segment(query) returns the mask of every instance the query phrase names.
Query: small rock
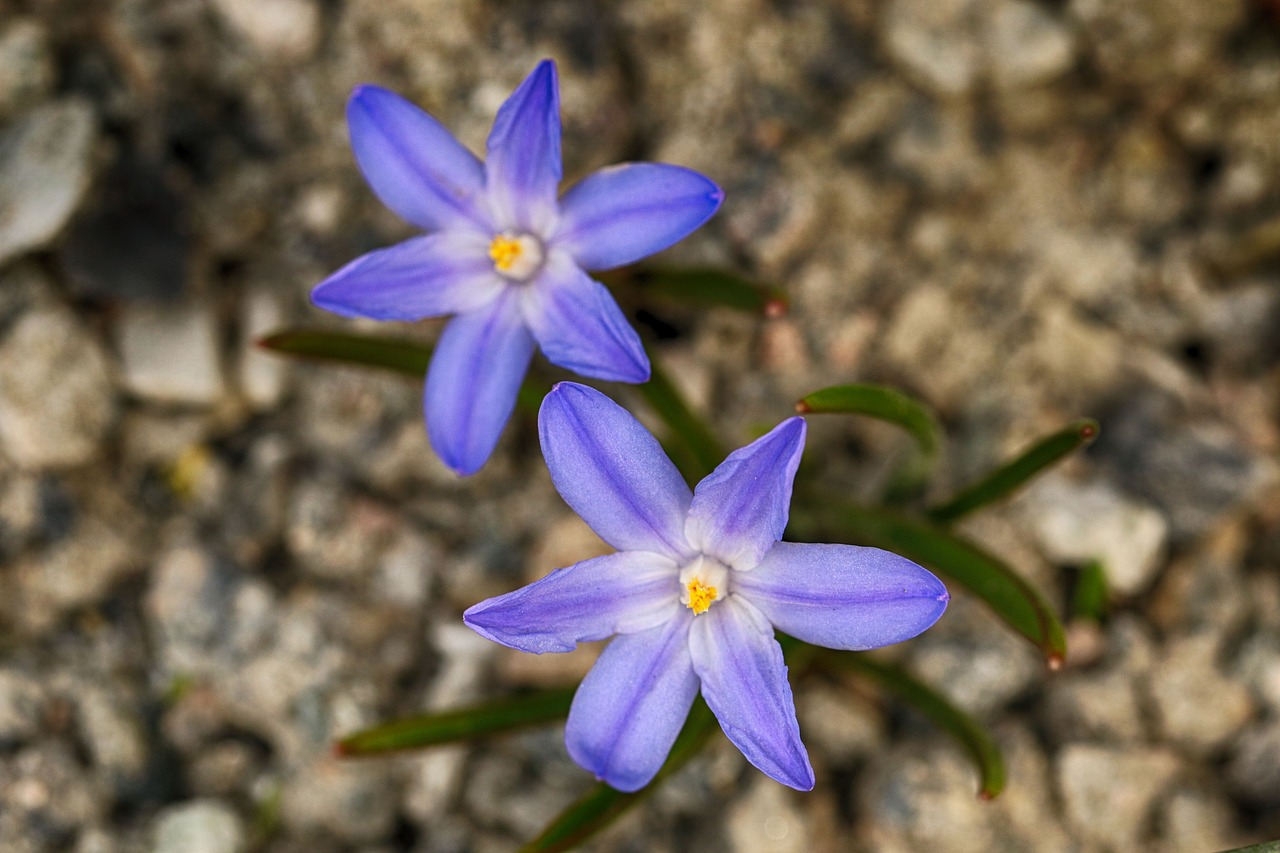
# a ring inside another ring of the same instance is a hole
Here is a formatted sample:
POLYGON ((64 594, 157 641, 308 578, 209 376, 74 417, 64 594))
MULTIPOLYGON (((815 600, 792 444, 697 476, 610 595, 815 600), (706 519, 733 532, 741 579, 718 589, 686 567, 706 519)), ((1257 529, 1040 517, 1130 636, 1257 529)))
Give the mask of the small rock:
POLYGON ((1050 682, 1046 702, 1048 726, 1060 741, 1082 740, 1121 743, 1139 741, 1146 731, 1137 689, 1130 674, 1116 671, 1064 675, 1050 682))
POLYGON ((1074 42, 1067 27, 1038 4, 1024 0, 1007 0, 994 4, 986 33, 986 52, 992 77, 998 86, 1008 88, 1040 84, 1060 76, 1070 68, 1075 58, 1074 42))
POLYGON ((1138 393, 1124 396, 1124 405, 1109 416, 1099 418, 1105 426, 1090 452, 1094 458, 1111 468, 1113 478, 1128 492, 1144 498, 1166 512, 1174 545, 1185 542, 1204 531, 1209 525, 1253 495, 1273 477, 1273 471, 1258 453, 1246 445, 1220 421, 1189 418, 1179 412, 1175 401, 1160 393, 1138 393))
POLYGON ((280 62, 293 62, 310 56, 318 46, 320 37, 320 8, 314 0, 214 0, 213 6, 225 21, 265 57, 280 62))
POLYGON ((1064 801, 1066 816, 1082 836, 1117 849, 1131 849, 1140 841, 1144 827, 1150 822, 1153 805, 1178 770, 1178 760, 1170 752, 1136 747, 1121 749, 1074 743, 1063 749, 1057 762, 1058 784, 1064 801))
POLYGON ((1179 787, 1162 806, 1162 813, 1157 822, 1159 830, 1159 849, 1171 853, 1194 853, 1232 849, 1247 843, 1233 828, 1235 821, 1233 805, 1223 796, 1219 785, 1194 787, 1186 786, 1179 787))
POLYGON ((375 569, 382 553, 392 541, 398 525, 398 519, 390 509, 368 498, 353 494, 334 478, 320 477, 305 481, 298 486, 291 501, 286 540, 290 551, 301 566, 313 576, 334 580, 360 580, 369 577, 375 569))
POLYGON ((54 59, 50 50, 47 29, 36 19, 14 16, 0 31, 0 84, 0 122, 5 120, 43 99, 53 86, 55 75, 54 59))
POLYGON ((243 347, 240 353, 240 389, 251 405, 258 410, 270 409, 278 404, 286 388, 286 362, 284 358, 261 350, 256 345, 257 340, 279 329, 283 324, 284 312, 279 300, 274 293, 264 288, 251 288, 246 295, 242 307, 242 321, 243 347))
POLYGON ((0 446, 20 467, 37 469, 85 464, 96 456, 116 417, 115 389, 107 356, 92 334, 68 310, 49 308, 27 313, 0 345, 0 446))
POLYGON ((146 304, 129 302, 122 304, 116 333, 126 389, 138 396, 159 402, 206 405, 215 401, 223 392, 218 336, 217 319, 210 304, 202 301, 187 301, 173 304, 146 304))
POLYGON ((47 103, 38 107, 0 134, 0 264, 21 253, 45 247, 56 237, 82 202, 90 181, 90 156, 95 130, 94 111, 86 101, 69 99, 47 103))
POLYGON ((154 647, 165 670, 172 675, 196 676, 210 672, 217 665, 211 653, 223 637, 229 609, 237 590, 234 579, 211 553, 194 546, 179 545, 162 553, 156 561, 144 605, 152 630, 154 647))
POLYGON ((416 822, 429 826, 446 815, 465 778, 465 770, 468 748, 462 745, 440 746, 424 752, 413 762, 405 796, 405 810, 416 822))
POLYGON ((246 838, 242 820, 231 807, 217 800, 194 800, 167 809, 157 817, 152 853, 239 853, 246 849, 246 838))
POLYGON ((119 696, 97 687, 86 687, 79 690, 73 698, 76 708, 81 737, 95 765, 107 773, 108 778, 115 786, 128 788, 142 779, 146 768, 147 749, 136 714, 131 709, 137 702, 128 704, 119 696))
POLYGON ((1280 805, 1280 721, 1260 724, 1244 731, 1236 741, 1233 755, 1226 768, 1226 778, 1230 788, 1238 798, 1261 808, 1274 808, 1280 805))
POLYGON ((882 24, 886 45, 891 57, 913 77, 940 94, 952 96, 967 92, 972 86, 978 74, 980 63, 979 47, 972 35, 973 21, 978 12, 978 0, 903 0, 884 5, 885 14, 882 24))
POLYGON ((1217 636, 1206 632, 1189 637, 1179 638, 1165 647, 1163 657, 1152 670, 1150 688, 1157 719, 1166 739, 1193 754, 1207 755, 1225 743, 1250 719, 1255 709, 1248 690, 1239 682, 1223 677, 1218 659, 1221 643, 1217 636))
POLYGON ((797 808, 789 792, 782 786, 765 777, 757 777, 746 794, 738 798, 729 811, 726 830, 733 849, 739 853, 806 853, 812 848, 805 816, 797 808))
POLYGON ((1152 581, 1163 560, 1169 530, 1167 521, 1160 512, 1142 503, 1125 497, 1103 479, 1081 484, 1052 473, 1036 480, 1020 499, 1030 527, 1047 558, 1056 564, 1079 565, 1096 558, 1102 562, 1109 587, 1120 596, 1132 596, 1145 589, 1152 581))
POLYGON ((886 739, 884 724, 877 710, 838 686, 809 684, 800 688, 795 701, 802 733, 813 754, 836 764, 849 764, 879 749, 886 739))
POLYGON ((28 740, 40 730, 41 714, 46 698, 41 683, 16 669, 5 668, 0 670, 0 746, 18 743, 28 740))
POLYGON ((324 756, 298 772, 285 787, 281 807, 281 819, 293 833, 321 833, 327 837, 353 842, 371 842, 386 836, 393 828, 398 799, 392 787, 388 765, 375 763, 339 762, 324 756))

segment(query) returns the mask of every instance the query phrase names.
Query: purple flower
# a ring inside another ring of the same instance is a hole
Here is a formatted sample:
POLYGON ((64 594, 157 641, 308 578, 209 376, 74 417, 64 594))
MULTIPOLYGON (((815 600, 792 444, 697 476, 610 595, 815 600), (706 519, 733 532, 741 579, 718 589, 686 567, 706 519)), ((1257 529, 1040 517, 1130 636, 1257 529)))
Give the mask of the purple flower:
POLYGON ((574 760, 617 789, 633 792, 649 782, 663 763, 699 690, 729 738, 753 765, 783 784, 806 791, 814 786, 814 775, 800 736, 782 653, 773 628, 812 644, 839 649, 864 650, 910 639, 934 623, 944 611, 949 596, 937 577, 906 559, 875 548, 779 542, 788 519, 792 482, 804 445, 805 421, 792 417, 727 459, 691 492, 657 442, 630 414, 593 388, 562 382, 545 399, 540 414, 541 442, 554 485, 570 506, 618 553, 576 563, 517 591, 476 604, 463 615, 467 624, 483 636, 513 648, 536 653, 569 651, 579 642, 616 636, 577 690, 567 721, 566 744, 574 760))
POLYGON ((649 380, 649 363, 642 344, 606 288, 583 272, 621 266, 671 246, 704 223, 717 209, 724 195, 714 183, 694 171, 670 165, 643 163, 616 165, 588 176, 556 199, 561 176, 559 98, 555 64, 543 60, 499 110, 487 143, 487 162, 481 163, 436 120, 396 94, 371 85, 355 89, 347 113, 354 155, 371 188, 392 211, 429 233, 359 257, 322 282, 311 294, 314 305, 342 315, 387 320, 412 320, 456 314, 442 334, 426 379, 425 410, 430 442, 445 463, 462 475, 475 473, 489 457, 510 414, 536 343, 551 362, 590 378, 636 383, 649 380))

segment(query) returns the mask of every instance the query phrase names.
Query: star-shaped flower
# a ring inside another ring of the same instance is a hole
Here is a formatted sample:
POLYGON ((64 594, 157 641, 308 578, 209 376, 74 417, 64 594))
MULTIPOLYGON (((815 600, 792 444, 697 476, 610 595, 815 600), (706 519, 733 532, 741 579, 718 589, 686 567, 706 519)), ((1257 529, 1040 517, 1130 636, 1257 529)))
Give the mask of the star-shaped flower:
POLYGON ((785 785, 804 790, 813 788, 814 774, 801 738, 776 629, 818 646, 859 651, 909 639, 932 625, 944 611, 949 595, 936 576, 902 557, 875 548, 781 542, 806 429, 802 418, 792 418, 727 458, 691 492, 655 439, 628 412, 594 389, 562 382, 544 399, 539 422, 542 447, 555 486, 567 503, 618 553, 576 563, 517 591, 476 604, 463 615, 466 623, 483 636, 513 648, 536 653, 570 651, 577 643, 615 636, 576 692, 565 729, 568 751, 578 763, 617 789, 633 792, 648 783, 662 765, 699 690, 729 738, 754 766, 785 785))
POLYGON ((665 164, 633 163, 606 168, 583 179, 557 200, 562 175, 558 84, 554 62, 542 61, 499 110, 487 144, 487 162, 481 163, 436 120, 396 94, 371 85, 355 89, 347 113, 353 151, 366 180, 383 203, 407 221, 431 233, 359 257, 318 285, 311 294, 314 305, 342 315, 387 320, 413 320, 455 314, 443 331, 426 379, 425 408, 429 438, 439 456, 459 474, 473 474, 487 461, 510 414, 536 343, 551 362, 588 377, 634 383, 649 380, 649 364, 643 346, 607 289, 583 272, 621 266, 671 246, 704 223, 717 209, 724 195, 712 181, 691 170, 665 164))

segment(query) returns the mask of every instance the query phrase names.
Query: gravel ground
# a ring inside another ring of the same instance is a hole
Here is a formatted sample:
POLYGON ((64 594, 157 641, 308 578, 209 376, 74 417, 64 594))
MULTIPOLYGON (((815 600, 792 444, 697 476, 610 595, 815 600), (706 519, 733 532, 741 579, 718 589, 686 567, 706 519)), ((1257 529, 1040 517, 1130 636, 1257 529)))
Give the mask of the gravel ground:
MULTIPOLYGON (((1272 0, 951 0, 515 2, 489 0, 0 0, 0 850, 81 853, 509 851, 592 783, 566 756, 558 729, 383 761, 336 762, 331 740, 376 720, 569 679, 590 665, 591 652, 545 659, 502 651, 461 626, 460 610, 601 547, 550 488, 529 417, 517 417, 482 474, 458 481, 428 451, 416 383, 352 369, 283 363, 252 348, 255 337, 287 323, 359 328, 308 307, 308 288, 348 259, 411 233, 362 184, 347 144, 342 107, 354 84, 375 81, 414 98, 479 151, 496 107, 542 56, 560 61, 567 176, 630 158, 670 161, 705 171, 727 189, 722 213, 663 261, 724 266, 784 286, 793 310, 778 321, 661 305, 637 314, 655 354, 732 443, 787 415, 799 394, 851 379, 894 383, 935 405, 948 431, 938 496, 1068 419, 1091 414, 1103 423, 1101 440, 1018 498, 965 522, 964 532, 1010 558, 1064 607, 1082 563, 1099 557, 1112 577, 1113 608, 1103 623, 1071 622, 1068 665, 1056 674, 964 596, 900 657, 992 728, 1007 752, 1010 787, 996 802, 980 803, 965 755, 916 716, 860 687, 807 681, 796 695, 819 786, 803 796, 763 778, 722 740, 593 847, 600 851, 1210 851, 1280 835, 1280 6, 1272 0)), ((906 440, 887 427, 813 418, 808 455, 853 493, 870 493, 906 440)), ((379 329, 432 339, 439 324, 379 329)))

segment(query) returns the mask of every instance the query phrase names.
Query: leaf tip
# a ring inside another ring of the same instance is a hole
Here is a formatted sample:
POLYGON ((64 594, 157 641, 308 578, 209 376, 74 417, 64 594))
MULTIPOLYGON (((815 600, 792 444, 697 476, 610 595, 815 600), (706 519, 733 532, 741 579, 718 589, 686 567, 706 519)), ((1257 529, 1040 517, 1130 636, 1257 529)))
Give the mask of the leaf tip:
POLYGON ((347 741, 335 741, 330 748, 331 757, 335 759, 342 759, 352 757, 354 752, 347 741))
POLYGON ((1056 651, 1050 653, 1046 659, 1047 668, 1052 672, 1060 671, 1065 666, 1065 654, 1056 651))
POLYGON ((1080 423, 1078 427, 1077 432, 1080 438, 1086 441, 1090 441, 1097 437, 1099 430, 1099 426, 1097 422, 1092 420, 1087 420, 1080 423))
POLYGON ((768 319, 778 319, 786 315, 789 309, 785 299, 778 297, 767 298, 763 306, 763 314, 768 319))
POLYGON ((813 411, 811 404, 805 399, 801 399, 795 403, 794 408, 798 414, 807 414, 813 411))
POLYGON ((983 802, 991 802, 998 796, 999 792, 998 790, 984 788, 978 792, 978 799, 983 802))

